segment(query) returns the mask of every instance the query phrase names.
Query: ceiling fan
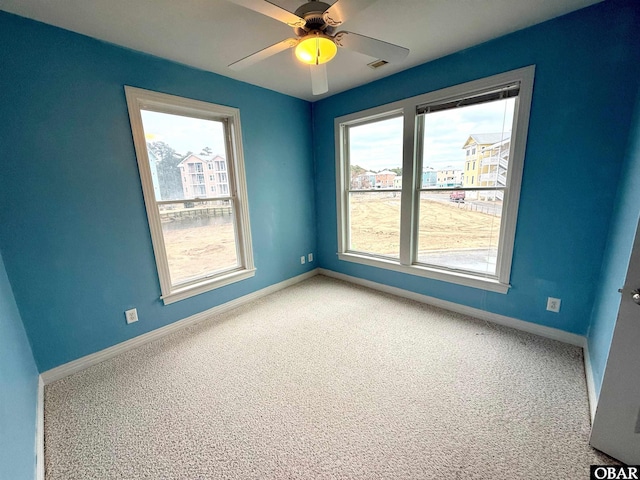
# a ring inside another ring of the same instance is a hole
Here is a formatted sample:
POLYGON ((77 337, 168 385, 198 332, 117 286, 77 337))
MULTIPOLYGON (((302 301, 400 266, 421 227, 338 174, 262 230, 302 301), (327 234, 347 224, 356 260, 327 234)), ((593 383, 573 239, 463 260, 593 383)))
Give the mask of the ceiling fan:
POLYGON ((231 69, 240 70, 290 48, 295 48, 295 54, 300 62, 310 65, 313 95, 319 95, 328 92, 326 64, 335 56, 339 47, 348 49, 374 57, 387 63, 392 63, 404 60, 410 51, 403 47, 348 31, 335 32, 335 29, 352 15, 367 7, 376 0, 338 0, 332 5, 316 0, 310 0, 302 5, 292 13, 266 0, 228 0, 234 3, 275 19, 292 27, 296 36, 284 40, 256 52, 229 65, 231 69))

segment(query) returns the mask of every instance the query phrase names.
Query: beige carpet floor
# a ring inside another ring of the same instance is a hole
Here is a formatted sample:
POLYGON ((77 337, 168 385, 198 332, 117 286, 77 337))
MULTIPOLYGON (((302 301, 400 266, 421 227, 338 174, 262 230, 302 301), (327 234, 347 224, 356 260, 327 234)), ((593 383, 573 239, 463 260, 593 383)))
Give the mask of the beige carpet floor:
POLYGON ((124 354, 45 387, 46 480, 163 479, 587 479, 590 464, 613 462, 588 446, 589 417, 581 349, 324 277, 319 276, 124 354))

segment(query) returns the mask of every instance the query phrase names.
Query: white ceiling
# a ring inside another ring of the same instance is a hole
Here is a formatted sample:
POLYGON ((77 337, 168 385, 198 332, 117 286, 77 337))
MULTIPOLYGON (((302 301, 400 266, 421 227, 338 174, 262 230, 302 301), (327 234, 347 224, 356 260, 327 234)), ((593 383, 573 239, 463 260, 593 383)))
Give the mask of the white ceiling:
MULTIPOLYGON (((294 35, 291 28, 275 20, 224 0, 0 0, 0 9, 99 39, 311 101, 349 89, 503 35, 596 3, 601 0, 372 0, 370 5, 337 29, 355 32, 409 48, 410 55, 399 64, 389 64, 375 71, 367 66, 374 58, 344 49, 328 64, 329 94, 313 97, 308 67, 296 61, 292 51, 282 52, 242 71, 231 71, 227 65, 263 48, 294 35)), ((276 4, 292 12, 305 0, 271 0, 276 4)), ((324 0, 332 5, 335 0, 324 0)))

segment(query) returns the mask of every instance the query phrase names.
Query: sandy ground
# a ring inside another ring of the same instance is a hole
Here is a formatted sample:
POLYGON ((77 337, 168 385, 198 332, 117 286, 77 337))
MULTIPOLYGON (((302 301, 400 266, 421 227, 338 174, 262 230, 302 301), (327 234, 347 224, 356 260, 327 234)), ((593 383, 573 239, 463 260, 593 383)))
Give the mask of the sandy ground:
MULTIPOLYGON (((455 250, 497 247, 500 227, 500 217, 476 211, 470 211, 472 204, 458 204, 453 202, 422 199, 420 207, 419 251, 455 250)), ((378 193, 374 194, 354 194, 351 200, 351 248, 354 250, 398 257, 399 246, 400 198, 378 193)))
MULTIPOLYGON (((497 248, 501 217, 470 210, 472 204, 457 204, 452 202, 422 199, 421 204, 419 244, 419 252, 497 248)), ((164 230, 165 242, 173 284, 221 269, 236 266, 236 255, 234 229, 232 224, 195 227, 176 230, 164 230)), ((399 244, 400 198, 387 193, 353 195, 351 203, 351 249, 390 256, 398 256, 399 244)))
POLYGON ((214 225, 174 230, 165 230, 164 235, 171 277, 174 284, 218 270, 235 266, 237 262, 234 229, 233 224, 229 223, 225 225, 214 225))

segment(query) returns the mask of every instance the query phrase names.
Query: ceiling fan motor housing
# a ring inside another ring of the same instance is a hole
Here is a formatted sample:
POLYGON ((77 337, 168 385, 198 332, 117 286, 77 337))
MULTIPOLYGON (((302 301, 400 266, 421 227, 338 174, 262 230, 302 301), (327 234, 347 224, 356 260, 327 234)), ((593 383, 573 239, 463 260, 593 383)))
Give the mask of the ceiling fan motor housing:
POLYGON ((330 8, 329 4, 319 1, 312 0, 299 7, 294 13, 298 16, 304 19, 306 23, 304 27, 294 27, 295 34, 303 38, 308 32, 315 31, 320 31, 330 35, 333 31, 333 27, 330 27, 323 18, 323 13, 330 8))

